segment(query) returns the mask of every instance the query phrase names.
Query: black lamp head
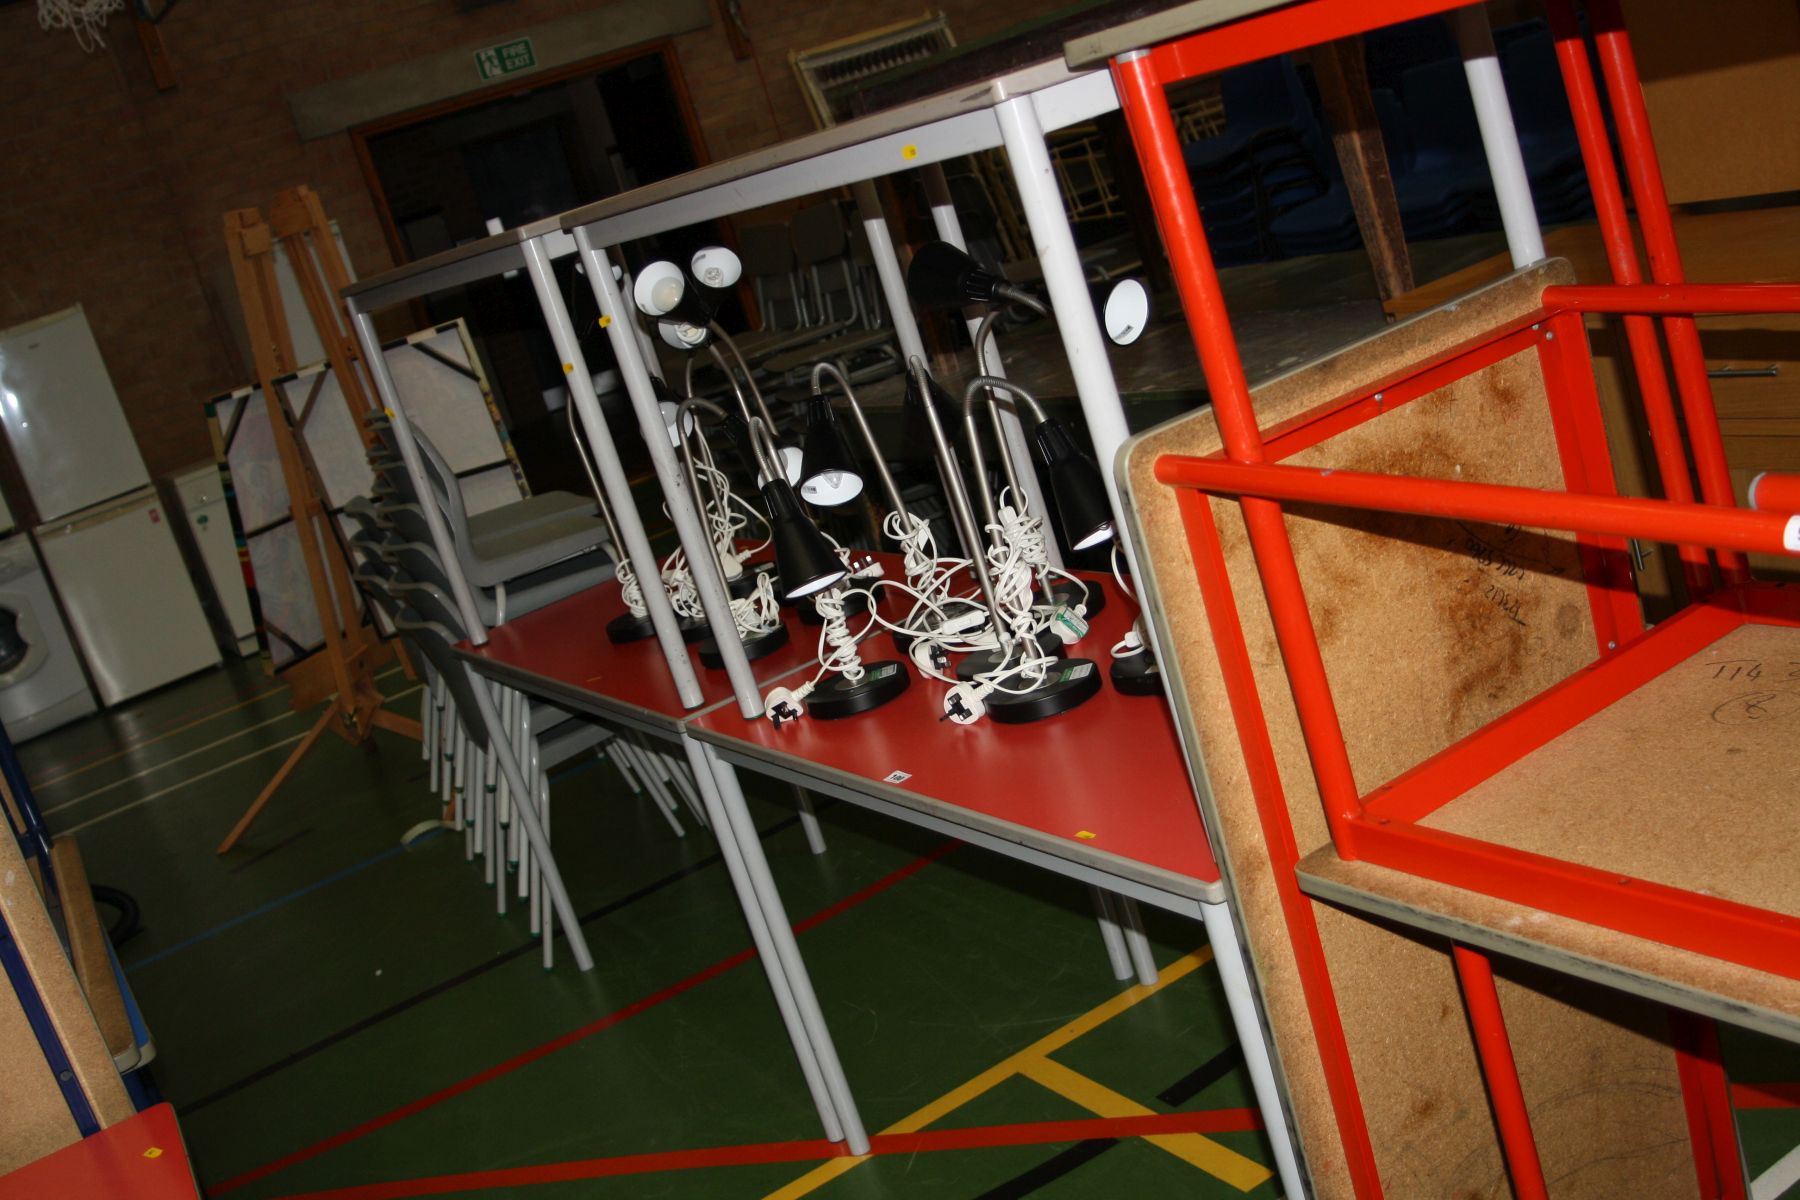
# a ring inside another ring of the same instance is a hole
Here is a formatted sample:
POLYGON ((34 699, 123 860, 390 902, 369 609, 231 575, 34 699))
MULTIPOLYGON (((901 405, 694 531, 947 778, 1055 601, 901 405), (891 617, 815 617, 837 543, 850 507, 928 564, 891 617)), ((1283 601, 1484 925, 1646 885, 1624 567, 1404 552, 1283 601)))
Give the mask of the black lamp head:
POLYGON ((798 493, 810 504, 833 507, 853 501, 863 491, 864 481, 846 442, 830 401, 822 395, 815 394, 809 402, 798 493))
POLYGON ((843 579, 847 572, 834 550, 803 510, 791 484, 786 479, 777 477, 763 483, 762 493, 770 526, 777 573, 787 599, 794 600, 820 592, 843 579))
POLYGON ((947 242, 937 241, 925 244, 914 256, 907 274, 907 291, 915 303, 926 309, 956 309, 971 303, 992 305, 1002 301, 1000 291, 1005 285, 1005 280, 982 267, 975 259, 947 242))
POLYGON ((709 313, 716 313, 728 297, 742 275, 742 264, 738 256, 727 247, 715 245, 702 248, 693 254, 688 265, 687 278, 692 291, 706 307, 709 313))
POLYGON ((922 409, 926 407, 928 395, 930 403, 937 405, 940 417, 944 421, 953 422, 960 417, 960 408, 955 400, 922 367, 917 371, 907 371, 904 398, 906 404, 922 409), (919 378, 923 374, 928 392, 921 390, 919 378))
POLYGON ((1039 423, 1033 430, 1033 438, 1046 469, 1048 490, 1072 549, 1085 550, 1110 540, 1115 532, 1113 516, 1099 471, 1093 460, 1081 450, 1066 427, 1052 417, 1039 423))

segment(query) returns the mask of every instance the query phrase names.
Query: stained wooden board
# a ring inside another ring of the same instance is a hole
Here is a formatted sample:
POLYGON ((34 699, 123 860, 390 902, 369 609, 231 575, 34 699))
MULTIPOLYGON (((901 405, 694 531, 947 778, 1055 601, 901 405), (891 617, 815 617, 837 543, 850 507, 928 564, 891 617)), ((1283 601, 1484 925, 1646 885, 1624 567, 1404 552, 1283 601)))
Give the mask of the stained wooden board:
MULTIPOLYGON (((1183 738, 1223 878, 1238 908, 1305 1157, 1320 1198, 1349 1197, 1352 1185, 1294 946, 1316 938, 1327 964, 1379 1170, 1391 1196, 1501 1197, 1509 1192, 1445 941, 1298 896, 1284 855, 1328 845, 1323 816, 1241 517, 1234 503, 1211 502, 1296 844, 1286 851, 1264 824, 1210 623, 1174 493, 1153 479, 1163 453, 1215 454, 1221 443, 1210 411, 1200 410, 1131 440, 1117 465, 1130 501, 1150 612, 1168 657, 1183 738)), ((1288 525, 1360 787, 1381 783, 1594 659, 1595 637, 1569 545, 1559 538, 1416 519, 1317 510, 1289 513, 1288 525)), ((1559 1197, 1694 1196, 1697 1185, 1662 1011, 1626 996, 1522 972, 1500 983, 1516 1045, 1560 1049, 1523 1053, 1528 1100, 1548 1124, 1541 1151, 1559 1197)), ((1533 352, 1526 351, 1293 456, 1288 462, 1551 487, 1563 484, 1533 352)), ((1349 397, 1389 386, 1419 366, 1536 312, 1543 286, 1572 280, 1567 263, 1546 262, 1262 385, 1253 394, 1260 424, 1268 430, 1349 397)))
POLYGON ((1800 685, 1800 629, 1753 625, 1739 628, 1431 814, 1422 825, 1778 912, 1800 914, 1800 685))
POLYGON ((64 837, 52 844, 51 857, 68 938, 71 960, 107 1048, 116 1062, 130 1055, 135 1066, 136 1046, 135 1037, 107 948, 105 928, 101 925, 84 865, 75 839, 64 837))

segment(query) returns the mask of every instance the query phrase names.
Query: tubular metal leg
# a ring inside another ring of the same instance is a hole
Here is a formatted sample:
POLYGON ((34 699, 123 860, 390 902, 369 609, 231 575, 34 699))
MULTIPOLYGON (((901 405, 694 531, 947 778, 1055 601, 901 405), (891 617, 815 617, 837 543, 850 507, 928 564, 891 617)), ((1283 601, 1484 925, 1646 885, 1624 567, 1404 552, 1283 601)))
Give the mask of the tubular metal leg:
POLYGON ((814 809, 810 792, 798 785, 794 785, 800 822, 810 851, 815 855, 822 855, 827 849, 822 830, 814 809))
POLYGON ((1120 982, 1132 977, 1133 967, 1127 953, 1122 932, 1113 911, 1110 894, 1096 886, 1090 884, 1089 889, 1109 964, 1114 978, 1120 982))
POLYGON ((1138 983, 1147 986, 1153 985, 1159 977, 1147 936, 1142 927, 1141 916, 1134 900, 1123 896, 1114 896, 1114 906, 1119 918, 1127 948, 1138 983))
POLYGON ((1518 1200, 1547 1200, 1548 1192, 1530 1123, 1530 1119, 1510 1044, 1488 956, 1457 943, 1453 948, 1454 959, 1507 1164, 1518 1200))
MULTIPOLYGON (((554 860, 550 855, 543 831, 538 822, 534 806, 520 805, 517 818, 522 822, 524 835, 531 841, 544 873, 544 885, 548 891, 557 920, 561 923, 580 970, 585 971, 592 969, 593 959, 554 860)), ((500 759, 500 768, 517 794, 527 795, 520 765, 505 742, 491 696, 477 678, 472 680, 478 685, 473 688, 481 718, 488 730, 493 748, 500 759)))
POLYGON ((732 826, 726 821, 721 790, 711 772, 709 759, 701 744, 685 737, 681 740, 711 824, 717 835, 721 853, 779 1011, 828 1141, 845 1141, 845 1133, 831 1091, 827 1088, 810 1030, 796 1001, 791 981, 775 948, 770 927, 751 881, 740 846, 734 839, 732 826))
POLYGON ((1448 13, 1455 30, 1514 268, 1519 268, 1547 257, 1508 99, 1484 5, 1474 5, 1448 13))
POLYGON ((1202 916, 1233 1023, 1273 1153, 1285 1197, 1294 1200, 1307 1196, 1290 1125, 1270 1054, 1267 1036, 1232 914, 1224 903, 1202 904, 1202 916))
POLYGON ((793 998, 810 1036, 827 1089, 842 1122, 847 1146, 853 1154, 866 1154, 869 1143, 785 911, 735 775, 730 766, 701 746, 702 755, 709 757, 720 795, 722 812, 740 852, 758 903, 762 907, 776 955, 793 991, 793 998))

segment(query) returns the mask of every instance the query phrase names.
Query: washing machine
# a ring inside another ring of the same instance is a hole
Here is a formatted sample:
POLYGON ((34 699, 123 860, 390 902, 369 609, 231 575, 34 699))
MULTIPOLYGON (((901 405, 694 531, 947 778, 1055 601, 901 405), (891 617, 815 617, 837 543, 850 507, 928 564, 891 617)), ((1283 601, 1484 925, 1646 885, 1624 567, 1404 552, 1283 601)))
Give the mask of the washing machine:
POLYGON ((93 712, 98 708, 29 536, 21 535, 0 539, 0 718, 13 742, 20 743, 93 712))

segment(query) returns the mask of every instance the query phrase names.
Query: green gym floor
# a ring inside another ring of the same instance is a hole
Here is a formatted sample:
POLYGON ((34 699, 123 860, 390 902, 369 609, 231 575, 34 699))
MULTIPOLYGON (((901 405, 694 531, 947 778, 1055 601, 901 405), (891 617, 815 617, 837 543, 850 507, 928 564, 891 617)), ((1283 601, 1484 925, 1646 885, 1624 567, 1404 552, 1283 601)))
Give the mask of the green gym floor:
MULTIPOLYGON (((691 824, 683 839, 601 759, 580 759, 554 777, 556 848, 597 964, 581 975, 563 947, 547 973, 518 905, 501 917, 457 833, 436 833, 402 849, 401 831, 434 815, 416 745, 383 733, 361 749, 327 737, 230 856, 212 850, 310 723, 287 708, 286 691, 245 662, 197 677, 24 746, 21 753, 53 831, 78 834, 91 879, 132 893, 143 925, 118 951, 155 1041, 154 1079, 177 1111, 208 1197, 645 1197, 1045 1197, 1273 1197, 1279 1193, 1200 926, 1145 911, 1163 981, 1151 990, 1114 982, 1082 887, 839 803, 820 807, 828 852, 810 855, 787 791, 746 778, 754 813, 868 1128, 886 1133, 869 1159, 838 1158, 826 1148, 711 837, 691 824)), ((1729 1043, 1748 1164, 1754 1176, 1800 1141, 1800 1051, 1736 1036, 1729 1043)), ((417 711, 415 686, 393 670, 381 682, 403 712, 417 711)))

